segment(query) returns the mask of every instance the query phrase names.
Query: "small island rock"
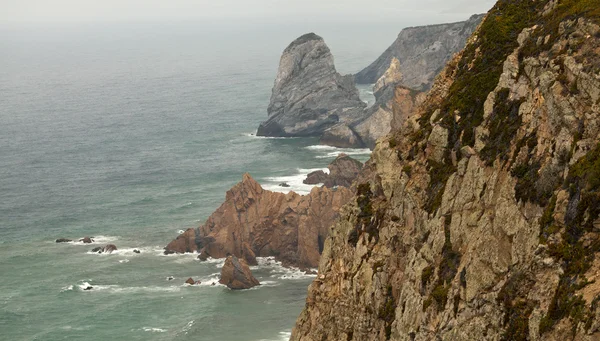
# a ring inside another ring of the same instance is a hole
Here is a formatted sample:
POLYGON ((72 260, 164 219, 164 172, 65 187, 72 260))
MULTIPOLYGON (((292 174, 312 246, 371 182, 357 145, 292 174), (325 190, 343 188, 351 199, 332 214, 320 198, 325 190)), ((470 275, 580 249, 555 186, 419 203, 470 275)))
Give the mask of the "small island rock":
POLYGON ((233 256, 228 256, 221 271, 221 276, 219 283, 226 285, 229 288, 235 290, 248 289, 261 284, 254 278, 246 261, 233 256))

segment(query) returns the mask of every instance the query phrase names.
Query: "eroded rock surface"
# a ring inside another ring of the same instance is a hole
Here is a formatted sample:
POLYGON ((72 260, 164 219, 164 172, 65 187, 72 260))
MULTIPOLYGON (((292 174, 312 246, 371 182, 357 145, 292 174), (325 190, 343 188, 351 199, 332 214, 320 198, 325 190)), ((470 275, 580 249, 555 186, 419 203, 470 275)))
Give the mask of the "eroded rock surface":
POLYGON ((600 12, 593 2, 569 1, 515 1, 499 0, 462 52, 454 58, 439 76, 423 104, 403 124, 402 128, 379 142, 360 177, 352 205, 346 205, 325 244, 317 278, 309 287, 306 305, 292 332, 291 341, 338 340, 395 340, 410 341, 441 340, 600 340, 600 287, 589 280, 598 277, 600 242, 600 71, 600 12))
POLYGON ((234 256, 228 256, 222 268, 219 283, 226 285, 229 288, 235 290, 249 289, 260 284, 258 280, 253 275, 248 265, 245 261, 234 256))
POLYGON ((300 37, 291 43, 283 52, 268 108, 268 120, 260 124, 256 135, 263 136, 319 136, 328 128, 340 122, 352 122, 361 116, 366 105, 360 98, 351 75, 342 76, 336 71, 332 54, 322 38, 314 33, 310 33, 300 37))

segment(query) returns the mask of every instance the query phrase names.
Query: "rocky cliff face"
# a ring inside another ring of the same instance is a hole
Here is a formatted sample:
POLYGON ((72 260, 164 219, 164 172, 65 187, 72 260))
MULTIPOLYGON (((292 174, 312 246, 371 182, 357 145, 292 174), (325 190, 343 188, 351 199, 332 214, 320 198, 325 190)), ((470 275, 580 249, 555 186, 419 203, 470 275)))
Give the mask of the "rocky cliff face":
POLYGON ((189 229, 167 245, 166 252, 201 252, 203 257, 224 258, 231 255, 244 259, 248 264, 256 264, 256 257, 274 256, 286 265, 297 266, 303 268, 316 268, 324 242, 329 233, 329 229, 338 215, 338 211, 352 197, 352 193, 347 187, 339 187, 335 189, 314 187, 310 194, 302 196, 292 191, 286 194, 264 190, 249 174, 245 174, 242 181, 227 192, 225 201, 208 219, 202 227, 189 229))
POLYGON ((350 205, 344 207, 330 237, 326 240, 317 278, 309 288, 306 306, 295 326, 290 340, 596 340, 600 339, 600 285, 592 281, 600 275, 600 218, 600 14, 596 0, 550 0, 522 1, 500 0, 470 39, 464 51, 454 58, 438 77, 426 100, 396 133, 377 144, 350 205))
POLYGON ((320 136, 323 131, 340 122, 348 122, 356 120, 361 114, 366 105, 360 99, 353 80, 352 76, 342 76, 336 71, 332 54, 322 38, 313 33, 309 33, 298 38, 285 49, 282 55, 268 110, 269 117, 267 121, 260 124, 257 134, 261 136, 320 136))
POLYGON ((467 39, 475 29, 484 15, 475 15, 463 22, 427 26, 406 28, 401 31, 394 42, 376 61, 355 75, 356 82, 360 84, 372 84, 377 82, 391 65, 393 60, 397 58, 402 76, 401 82, 404 86, 421 91, 425 91, 429 89, 435 77, 454 54, 463 48, 467 39))

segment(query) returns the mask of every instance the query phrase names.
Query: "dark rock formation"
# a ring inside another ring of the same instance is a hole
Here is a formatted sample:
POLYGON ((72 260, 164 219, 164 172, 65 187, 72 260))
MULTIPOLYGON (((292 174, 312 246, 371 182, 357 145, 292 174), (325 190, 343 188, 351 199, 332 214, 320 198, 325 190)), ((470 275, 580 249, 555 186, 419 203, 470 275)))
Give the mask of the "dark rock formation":
POLYGON ((317 277, 309 288, 306 304, 292 332, 290 341, 335 340, 381 341, 470 340, 592 341, 600 339, 600 286, 597 282, 600 272, 600 10, 597 1, 564 1, 548 0, 526 1, 499 0, 459 55, 455 56, 437 78, 426 99, 404 123, 403 127, 378 143, 357 181, 356 197, 342 211, 325 245, 317 277))
POLYGON ((284 187, 285 188, 290 187, 290 185, 288 183, 284 182, 283 182, 279 184, 280 187, 284 187))
POLYGON ((92 243, 93 241, 93 239, 89 237, 85 237, 81 239, 78 241, 85 243, 92 243))
POLYGON ((318 184, 323 184, 328 178, 328 174, 326 173, 322 170, 318 170, 308 174, 306 179, 302 181, 305 184, 315 185, 318 184))
POLYGON ((103 247, 96 247, 91 250, 91 251, 95 253, 102 253, 103 247))
POLYGON ((71 241, 73 240, 64 238, 60 238, 56 240, 56 243, 62 243, 73 242, 71 241))
POLYGON ((108 244, 102 248, 102 252, 105 253, 112 253, 112 252, 117 250, 117 247, 113 244, 108 244))
POLYGON ((140 250, 134 249, 133 252, 137 254, 140 254, 142 252, 140 250))
POLYGON ((188 278, 185 282, 185 283, 190 285, 194 285, 195 283, 194 279, 190 277, 191 278, 188 278))
POLYGON ((201 261, 206 261, 209 257, 209 256, 205 250, 202 250, 200 254, 198 255, 197 259, 199 259, 201 261))
POLYGON ((372 84, 377 82, 389 68, 394 58, 398 59, 401 76, 401 84, 414 90, 425 91, 429 89, 435 77, 454 54, 461 50, 470 36, 482 19, 484 15, 474 15, 466 21, 454 23, 406 28, 401 31, 394 42, 376 61, 355 75, 355 81, 360 84, 372 84))
POLYGON ((360 99, 353 80, 352 76, 341 76, 335 69, 333 57, 323 39, 313 33, 302 36, 290 44, 283 52, 268 109, 269 120, 260 124, 256 135, 263 136, 319 136, 328 128, 340 122, 351 122, 360 117, 366 105, 360 99))
POLYGON ((219 283, 226 285, 229 288, 234 290, 249 289, 260 284, 252 274, 248 265, 245 261, 234 256, 228 256, 222 268, 219 283))
POLYGON ((321 170, 309 173, 303 183, 306 184, 316 184, 323 183, 325 187, 331 188, 338 186, 350 187, 364 165, 359 161, 354 159, 344 153, 340 153, 337 158, 328 165, 329 175, 321 170))
POLYGON ((249 264, 256 264, 256 257, 274 256, 285 264, 308 268, 316 268, 324 241, 329 233, 329 228, 338 214, 339 209, 347 203, 352 194, 348 188, 340 187, 334 189, 314 187, 309 194, 303 196, 292 192, 286 194, 266 191, 248 174, 244 174, 243 180, 227 192, 225 201, 208 219, 202 227, 188 229, 166 247, 166 252, 176 252, 180 253, 200 251, 202 257, 224 258, 230 254, 245 260, 249 264))

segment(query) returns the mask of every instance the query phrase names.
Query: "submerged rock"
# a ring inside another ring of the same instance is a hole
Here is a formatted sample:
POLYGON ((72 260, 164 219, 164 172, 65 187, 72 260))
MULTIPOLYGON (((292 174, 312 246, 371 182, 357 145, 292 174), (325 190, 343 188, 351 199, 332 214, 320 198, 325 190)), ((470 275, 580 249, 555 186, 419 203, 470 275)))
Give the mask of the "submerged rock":
POLYGON ((134 249, 133 252, 137 254, 140 254, 142 252, 140 250, 134 249))
POLYGON ((261 284, 253 276, 247 263, 242 258, 241 260, 234 256, 228 256, 222 268, 219 283, 226 285, 229 288, 235 290, 248 289, 261 284))
POLYGON ((103 247, 96 247, 91 250, 91 251, 95 253, 102 253, 103 249, 103 247))
POLYGON ((89 237, 85 237, 81 239, 78 241, 85 243, 92 243, 93 241, 93 239, 89 237))
POLYGON ((64 238, 60 238, 56 240, 56 243, 62 243, 73 242, 71 241, 73 240, 64 238))
POLYGON ((279 184, 280 187, 284 187, 286 188, 291 186, 288 184, 289 183, 284 182, 283 182, 279 184))
POLYGON ((113 244, 108 244, 102 248, 102 252, 105 253, 112 253, 112 252, 117 250, 117 247, 113 244))
POLYGON ((187 284, 194 285, 195 283, 194 279, 190 277, 191 278, 189 278, 184 282, 187 284))
POLYGON ((360 100, 358 91, 355 86, 352 76, 342 76, 336 71, 332 54, 322 38, 314 33, 310 33, 302 36, 291 43, 284 51, 281 58, 268 109, 268 120, 260 124, 256 135, 263 136, 319 136, 328 128, 340 122, 350 122, 361 116, 366 104, 360 100))

